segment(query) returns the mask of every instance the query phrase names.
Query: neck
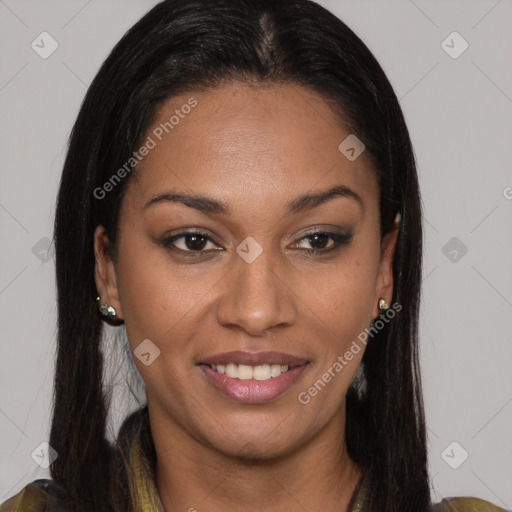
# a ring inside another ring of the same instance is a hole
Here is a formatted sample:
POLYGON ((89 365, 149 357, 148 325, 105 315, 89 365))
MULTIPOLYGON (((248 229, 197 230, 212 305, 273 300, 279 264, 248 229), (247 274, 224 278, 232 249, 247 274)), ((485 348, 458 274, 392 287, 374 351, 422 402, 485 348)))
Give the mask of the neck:
POLYGON ((283 456, 276 458, 251 457, 247 456, 235 458, 224 454, 194 439, 185 431, 179 428, 169 419, 162 415, 156 417, 150 406, 151 429, 157 457, 155 472, 155 481, 164 509, 169 512, 178 510, 219 512, 229 510, 280 512, 291 510, 321 510, 325 512, 346 511, 362 473, 348 455, 344 438, 345 415, 343 410, 321 431, 303 445, 283 456))

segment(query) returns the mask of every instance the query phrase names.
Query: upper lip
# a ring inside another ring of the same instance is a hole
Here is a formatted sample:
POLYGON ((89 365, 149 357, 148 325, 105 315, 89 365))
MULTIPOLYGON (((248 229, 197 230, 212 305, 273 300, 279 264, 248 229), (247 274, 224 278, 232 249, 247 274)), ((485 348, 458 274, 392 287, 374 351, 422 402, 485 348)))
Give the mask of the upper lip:
POLYGON ((210 357, 201 360, 199 364, 215 365, 232 363, 252 366, 256 366, 266 364, 276 364, 287 365, 290 367, 300 366, 308 363, 308 361, 301 357, 279 352, 269 351, 263 352, 232 351, 214 355, 210 357))

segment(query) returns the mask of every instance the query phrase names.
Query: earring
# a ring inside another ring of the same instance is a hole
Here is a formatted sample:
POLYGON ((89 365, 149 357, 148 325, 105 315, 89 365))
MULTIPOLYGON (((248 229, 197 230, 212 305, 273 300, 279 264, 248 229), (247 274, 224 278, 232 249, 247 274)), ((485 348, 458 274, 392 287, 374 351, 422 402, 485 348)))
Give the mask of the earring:
POLYGON ((389 306, 384 299, 380 299, 378 305, 379 309, 382 310, 386 310, 390 307, 389 306))
POLYGON ((115 319, 116 315, 116 309, 112 306, 111 306, 106 303, 102 304, 100 303, 101 299, 99 296, 96 299, 96 301, 99 305, 99 310, 101 314, 107 318, 115 319))

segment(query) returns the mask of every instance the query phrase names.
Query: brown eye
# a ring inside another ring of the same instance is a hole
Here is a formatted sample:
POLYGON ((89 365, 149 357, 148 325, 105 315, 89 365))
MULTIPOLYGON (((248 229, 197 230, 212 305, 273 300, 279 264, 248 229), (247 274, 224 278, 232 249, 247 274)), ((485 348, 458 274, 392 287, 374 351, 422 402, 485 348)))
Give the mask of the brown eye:
POLYGON ((161 243, 166 248, 184 252, 194 253, 201 253, 210 252, 210 250, 218 250, 218 247, 210 237, 205 234, 198 232, 186 232, 165 239, 161 243))
POLYGON ((352 237, 351 233, 342 234, 338 233, 324 232, 319 231, 307 235, 302 238, 293 246, 300 249, 300 245, 305 242, 310 245, 311 249, 305 248, 306 252, 313 253, 326 253, 340 248, 340 247, 349 243, 352 237), (328 240, 332 240, 331 244, 328 240))
POLYGON ((183 237, 185 241, 185 245, 187 249, 192 250, 200 250, 204 249, 205 246, 207 241, 206 237, 204 237, 200 235, 197 235, 193 234, 195 235, 190 235, 183 237))
POLYGON ((331 238, 328 234, 324 233, 314 233, 316 234, 308 236, 311 245, 312 245, 313 249, 325 249, 327 245, 328 247, 329 239, 331 238))

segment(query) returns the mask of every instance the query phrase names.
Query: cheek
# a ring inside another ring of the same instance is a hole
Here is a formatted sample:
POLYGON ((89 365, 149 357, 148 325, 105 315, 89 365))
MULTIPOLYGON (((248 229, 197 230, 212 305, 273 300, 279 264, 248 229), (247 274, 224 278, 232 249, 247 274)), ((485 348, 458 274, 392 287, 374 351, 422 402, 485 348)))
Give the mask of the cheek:
POLYGON ((118 289, 128 337, 132 350, 144 339, 154 340, 164 356, 164 352, 181 350, 185 342, 179 340, 187 340, 187 318, 194 316, 201 307, 201 299, 208 288, 206 283, 199 283, 170 262, 164 249, 150 242, 133 243, 134 250, 124 250, 121 241, 118 262, 118 289))
POLYGON ((354 246, 354 251, 349 255, 335 268, 330 269, 326 286, 322 289, 317 287, 312 305, 317 317, 315 321, 318 328, 322 328, 325 336, 316 366, 313 370, 314 379, 328 380, 331 393, 323 393, 323 397, 317 405, 324 409, 325 414, 329 414, 345 393, 357 370, 366 348, 365 342, 367 338, 365 331, 370 325, 373 315, 375 296, 375 285, 378 271, 379 244, 369 243, 360 248, 354 246))
POLYGON ((190 342, 198 325, 193 319, 200 315, 203 304, 201 299, 205 291, 204 287, 200 290, 196 281, 184 278, 183 273, 171 266, 165 255, 165 251, 159 248, 145 247, 141 244, 136 250, 124 252, 118 261, 119 292, 127 335, 134 362, 145 384, 148 393, 165 401, 166 395, 172 395, 174 402, 185 410, 182 393, 183 383, 190 377, 188 362, 193 360, 193 346, 190 342), (158 349, 149 344, 149 351, 159 355, 147 365, 137 357, 137 347, 148 338, 158 349))
POLYGON ((378 271, 378 261, 376 248, 370 248, 365 251, 354 250, 351 254, 341 260, 339 264, 330 266, 322 276, 316 276, 316 287, 308 280, 308 292, 309 300, 314 306, 315 311, 331 330, 337 333, 354 334, 354 329, 359 330, 363 329, 371 322, 375 298, 375 293, 378 271))
POLYGON ((371 324, 374 303, 375 285, 378 265, 375 258, 354 255, 350 258, 346 258, 343 265, 329 269, 327 286, 314 288, 315 292, 311 295, 311 280, 310 285, 309 305, 315 314, 310 317, 313 323, 310 327, 312 335, 316 335, 318 340, 317 358, 311 369, 311 376, 306 383, 307 387, 301 390, 305 393, 300 397, 313 400, 315 409, 316 421, 320 423, 327 421, 343 402, 343 398, 361 362, 366 346, 365 330, 371 324))

